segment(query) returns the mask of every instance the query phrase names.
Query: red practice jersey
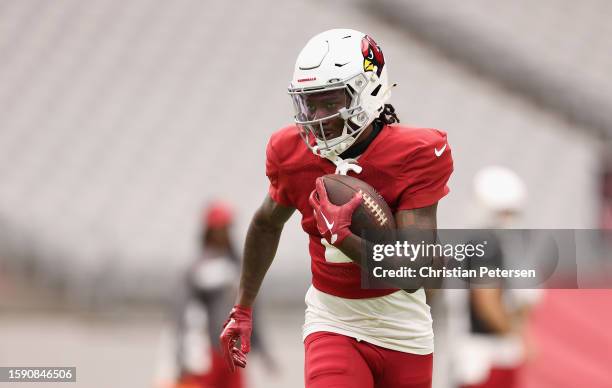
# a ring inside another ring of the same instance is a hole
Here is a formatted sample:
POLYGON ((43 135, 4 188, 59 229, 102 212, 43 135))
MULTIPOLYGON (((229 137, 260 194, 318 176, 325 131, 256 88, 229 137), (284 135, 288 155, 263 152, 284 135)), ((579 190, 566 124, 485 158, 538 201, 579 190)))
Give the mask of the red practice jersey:
MULTIPOLYGON (((435 129, 414 128, 398 125, 389 125, 384 127, 362 155, 358 156, 358 163, 363 169, 358 175, 352 171, 348 174, 364 181, 380 193, 394 213, 398 211, 426 207, 436 203, 449 192, 447 182, 453 170, 452 156, 445 132, 435 129)), ((298 209, 302 215, 302 228, 309 236, 309 246, 313 286, 323 292, 340 297, 354 299, 377 297, 390 294, 396 290, 374 289, 362 289, 360 269, 356 263, 328 262, 325 257, 325 248, 321 241, 322 237, 317 229, 312 209, 307 199, 315 186, 316 178, 335 172, 335 165, 330 161, 315 155, 306 147, 295 124, 273 133, 266 150, 266 174, 270 180, 269 194, 272 199, 281 205, 298 209)))

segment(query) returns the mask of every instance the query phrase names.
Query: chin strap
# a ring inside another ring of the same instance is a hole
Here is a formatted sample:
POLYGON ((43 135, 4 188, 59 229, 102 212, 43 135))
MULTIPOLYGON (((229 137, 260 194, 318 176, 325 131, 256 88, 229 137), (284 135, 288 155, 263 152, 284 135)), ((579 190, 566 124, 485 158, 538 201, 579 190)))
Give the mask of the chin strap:
POLYGON ((358 163, 356 159, 341 159, 340 157, 336 157, 335 160, 331 160, 336 166, 335 174, 343 175, 347 175, 348 171, 353 171, 358 174, 362 172, 362 167, 357 164, 358 163))
POLYGON ((343 175, 347 175, 348 171, 352 171, 357 174, 361 173, 362 167, 358 165, 358 161, 353 158, 342 159, 334 153, 325 154, 318 149, 318 146, 314 146, 312 150, 315 155, 325 158, 329 160, 336 165, 335 174, 343 175))

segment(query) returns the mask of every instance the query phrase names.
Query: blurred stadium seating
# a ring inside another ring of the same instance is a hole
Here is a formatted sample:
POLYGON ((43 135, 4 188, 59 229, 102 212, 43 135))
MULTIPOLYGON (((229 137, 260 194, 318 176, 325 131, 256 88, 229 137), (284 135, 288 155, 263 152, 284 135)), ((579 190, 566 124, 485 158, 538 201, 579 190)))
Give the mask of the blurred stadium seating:
POLYGON ((399 27, 409 31, 428 43, 494 81, 538 103, 546 109, 553 110, 570 119, 586 126, 588 131, 612 136, 612 84, 607 74, 612 60, 610 36, 612 28, 607 21, 612 11, 612 4, 601 0, 590 0, 577 4, 568 0, 545 0, 535 3, 523 0, 517 1, 487 2, 480 0, 462 1, 460 6, 449 0, 430 2, 407 0, 373 0, 371 8, 399 27))
MULTIPOLYGON (((392 100, 404 123, 447 129, 457 164, 450 197, 440 206, 441 226, 465 226, 471 216, 468 181, 479 166, 494 163, 506 164, 525 177, 532 194, 525 226, 588 227, 594 224, 594 175, 597 140, 582 124, 569 122, 455 62, 413 34, 382 18, 368 4, 334 1, 322 9, 320 2, 246 2, 239 8, 224 2, 183 1, 176 3, 143 0, 92 2, 70 1, 4 1, 0 6, 0 83, 0 175, 0 246, 7 270, 34 273, 42 282, 90 296, 162 299, 176 275, 192 254, 199 209, 207 198, 220 195, 235 203, 240 213, 237 237, 242 238, 251 213, 267 190, 263 171, 264 147, 270 132, 291 121, 290 101, 284 93, 298 49, 313 32, 336 26, 349 26, 371 32, 382 44, 389 62, 391 76, 399 85, 392 100)), ((462 24, 520 57, 538 57, 539 72, 561 73, 578 93, 599 91, 597 98, 610 104, 608 79, 603 75, 610 61, 606 43, 605 1, 598 8, 566 2, 564 7, 515 5, 470 1, 463 6, 426 9, 441 19, 440 29, 462 24), (518 19, 522 28, 512 28, 518 19)), ((306 279, 308 270, 304 239, 294 219, 282 242, 280 254, 271 274, 270 284, 306 279)), ((459 50, 479 43, 475 41, 458 41, 459 50)), ((300 298, 303 288, 283 295, 300 298)), ((416 7, 417 2, 406 2, 405 6, 416 7)))

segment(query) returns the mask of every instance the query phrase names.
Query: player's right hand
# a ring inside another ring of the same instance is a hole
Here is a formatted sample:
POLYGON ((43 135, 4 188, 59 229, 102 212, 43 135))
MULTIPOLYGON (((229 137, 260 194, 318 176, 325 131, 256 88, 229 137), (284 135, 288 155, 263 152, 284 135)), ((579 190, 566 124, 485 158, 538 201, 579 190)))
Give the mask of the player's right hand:
POLYGON ((224 358, 229 369, 233 372, 236 366, 246 368, 246 355, 250 350, 250 340, 252 329, 252 308, 236 305, 231 311, 228 319, 224 325, 223 330, 220 336, 221 349, 224 358), (240 348, 237 347, 238 340, 240 340, 240 348))
POLYGON ((351 200, 343 205, 334 205, 329 199, 323 180, 320 176, 315 182, 315 188, 311 193, 309 197, 309 202, 313 210, 314 216, 319 233, 331 244, 337 246, 348 236, 352 234, 349 228, 352 221, 352 214, 362 202, 362 193, 356 193, 351 200))

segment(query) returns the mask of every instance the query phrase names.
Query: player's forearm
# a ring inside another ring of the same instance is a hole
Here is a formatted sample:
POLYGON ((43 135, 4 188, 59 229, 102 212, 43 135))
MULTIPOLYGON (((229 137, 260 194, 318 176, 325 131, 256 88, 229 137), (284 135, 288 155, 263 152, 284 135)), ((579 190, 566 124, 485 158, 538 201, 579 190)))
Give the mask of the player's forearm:
POLYGON ((361 266, 366 258, 366 252, 364 248, 364 242, 362 238, 354 234, 350 234, 338 245, 336 247, 355 263, 361 266))
POLYGON ((268 269, 273 261, 278 245, 283 227, 276 225, 272 225, 268 223, 256 214, 250 224, 246 239, 244 250, 244 260, 242 268, 240 284, 237 301, 237 304, 244 306, 252 306, 268 269))
MULTIPOLYGON (((416 275, 414 278, 408 279, 402 278, 388 279, 389 284, 394 287, 414 290, 423 286, 424 278, 421 278, 419 269, 425 265, 438 266, 441 259, 436 257, 427 257, 422 255, 413 260, 407 259, 407 256, 397 256, 391 255, 386 257, 381 261, 377 262, 376 265, 381 267, 386 270, 396 270, 402 268, 411 268, 416 275)), ((369 256, 369 247, 373 244, 354 234, 350 234, 336 247, 341 251, 355 263, 361 266, 373 258, 369 256)), ((404 237, 402 241, 406 240, 409 244, 418 244, 423 243, 423 234, 419 234, 418 240, 411 241, 410 238, 404 237)), ((431 238, 435 241, 435 232, 431 238)))
POLYGON ((502 302, 501 289, 475 289, 471 291, 471 298, 475 308, 475 312, 479 317, 487 326, 491 330, 498 334, 503 335, 509 333, 512 329, 512 321, 511 317, 506 311, 502 302))

